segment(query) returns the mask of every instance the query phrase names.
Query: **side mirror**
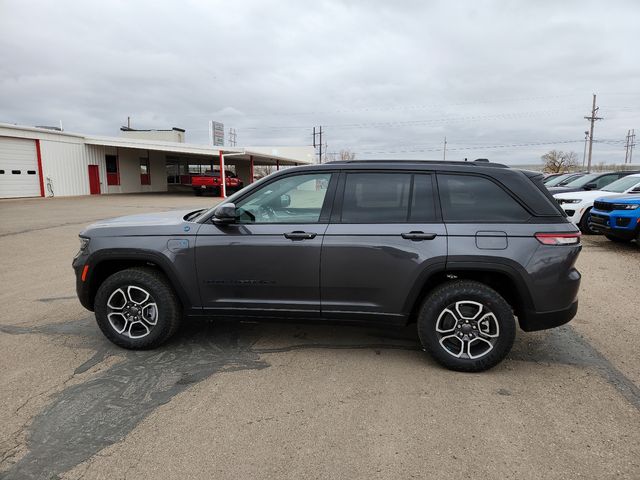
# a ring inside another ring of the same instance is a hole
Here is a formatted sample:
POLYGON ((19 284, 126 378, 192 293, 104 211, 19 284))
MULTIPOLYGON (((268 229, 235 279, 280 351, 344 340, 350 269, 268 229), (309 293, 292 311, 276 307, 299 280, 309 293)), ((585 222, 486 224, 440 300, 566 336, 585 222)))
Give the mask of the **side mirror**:
POLYGON ((284 194, 280 196, 280 204, 281 208, 285 208, 289 207, 291 202, 291 198, 289 195, 285 194, 284 194))
POLYGON ((226 203, 221 205, 215 210, 213 220, 214 224, 230 224, 235 222, 237 218, 236 208, 235 204, 231 203, 226 203))
POLYGON ((597 189, 597 183, 593 182, 586 184, 584 187, 585 190, 593 190, 597 189))
POLYGON ((635 194, 640 194, 640 187, 634 187, 636 188, 632 189, 630 193, 635 194))

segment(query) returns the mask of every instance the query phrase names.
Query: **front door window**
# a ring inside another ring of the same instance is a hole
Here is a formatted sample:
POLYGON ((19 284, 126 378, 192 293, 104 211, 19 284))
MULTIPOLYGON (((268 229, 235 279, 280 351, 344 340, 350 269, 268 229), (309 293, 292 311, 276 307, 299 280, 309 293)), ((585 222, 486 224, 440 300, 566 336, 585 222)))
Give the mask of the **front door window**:
POLYGON ((272 182, 260 188, 247 197, 238 202, 236 206, 239 217, 239 223, 250 224, 266 223, 305 224, 318 223, 325 202, 328 185, 331 177, 331 173, 312 173, 285 177, 272 182))

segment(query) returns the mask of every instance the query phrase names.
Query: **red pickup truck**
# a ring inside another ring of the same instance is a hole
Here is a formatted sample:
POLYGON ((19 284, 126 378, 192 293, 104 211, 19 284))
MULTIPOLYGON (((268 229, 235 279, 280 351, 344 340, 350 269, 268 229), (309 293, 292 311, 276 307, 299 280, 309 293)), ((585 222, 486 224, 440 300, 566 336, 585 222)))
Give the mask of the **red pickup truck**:
MULTIPOLYGON (((207 171, 202 175, 191 176, 191 182, 195 195, 200 196, 204 193, 211 193, 218 196, 221 194, 220 189, 221 187, 220 172, 215 170, 213 171, 207 171)), ((225 177, 226 191, 227 195, 235 192, 244 187, 243 182, 232 172, 228 170, 225 170, 225 177)))

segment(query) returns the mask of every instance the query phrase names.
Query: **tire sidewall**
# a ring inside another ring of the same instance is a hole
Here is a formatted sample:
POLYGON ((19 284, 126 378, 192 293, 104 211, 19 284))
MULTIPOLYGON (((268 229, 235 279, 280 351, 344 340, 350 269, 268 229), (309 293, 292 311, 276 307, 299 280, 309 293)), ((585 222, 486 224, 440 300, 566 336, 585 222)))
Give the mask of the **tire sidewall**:
POLYGON ((580 221, 579 228, 583 234, 588 235, 595 235, 596 233, 597 232, 593 231, 589 225, 589 219, 591 215, 591 211, 592 209, 590 206, 585 212, 582 217, 580 221))
POLYGON ((176 308, 175 301, 167 286, 152 275, 140 270, 126 270, 116 273, 107 278, 98 289, 94 303, 95 314, 98 325, 105 336, 116 345, 129 349, 141 349, 155 347, 164 341, 171 332, 171 317, 176 315, 176 308), (122 334, 117 333, 110 323, 107 316, 108 312, 107 302, 112 293, 119 288, 125 288, 130 285, 140 287, 146 290, 154 300, 157 306, 157 320, 150 333, 144 337, 132 339, 122 334))
POLYGON ((426 299, 418 319, 418 331, 420 339, 424 347, 438 363, 452 370, 472 372, 485 370, 494 366, 502 360, 511 349, 515 338, 515 322, 511 307, 497 292, 477 282, 460 281, 451 283, 436 290, 426 299), (477 302, 483 305, 495 315, 500 329, 500 335, 493 348, 488 354, 476 359, 460 359, 451 355, 440 345, 436 328, 437 319, 444 309, 455 302, 466 300, 477 302))

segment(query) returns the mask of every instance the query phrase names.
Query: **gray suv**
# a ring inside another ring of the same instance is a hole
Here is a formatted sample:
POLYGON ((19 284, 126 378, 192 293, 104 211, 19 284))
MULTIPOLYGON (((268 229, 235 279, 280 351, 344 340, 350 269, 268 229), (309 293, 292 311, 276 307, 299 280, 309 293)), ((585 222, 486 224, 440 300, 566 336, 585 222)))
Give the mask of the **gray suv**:
POLYGON ((487 162, 351 161, 292 168, 277 172, 241 190, 213 209, 129 216, 96 223, 80 233, 81 248, 73 262, 77 280, 77 292, 82 305, 94 312, 100 329, 115 345, 136 349, 156 347, 172 336, 183 319, 203 317, 248 319, 271 318, 305 321, 337 320, 402 325, 414 322, 423 346, 441 365, 457 371, 482 371, 499 363, 512 347, 517 322, 523 331, 547 329, 569 322, 576 313, 580 276, 574 265, 581 249, 579 233, 544 187, 542 175, 487 162))

